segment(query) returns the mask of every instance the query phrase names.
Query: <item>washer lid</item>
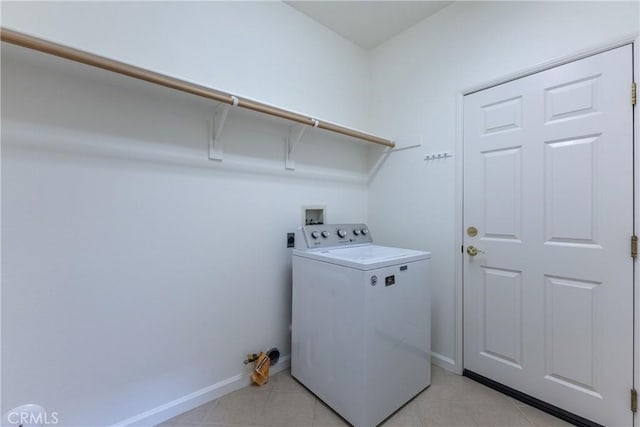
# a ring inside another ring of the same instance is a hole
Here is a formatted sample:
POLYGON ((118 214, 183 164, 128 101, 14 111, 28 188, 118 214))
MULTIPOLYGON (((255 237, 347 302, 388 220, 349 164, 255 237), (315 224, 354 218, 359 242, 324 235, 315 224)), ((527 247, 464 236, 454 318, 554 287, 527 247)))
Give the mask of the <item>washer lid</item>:
POLYGON ((294 255, 345 266, 361 270, 370 270, 383 267, 427 259, 431 259, 431 253, 407 249, 373 245, 362 245, 360 246, 343 247, 332 249, 327 249, 306 251, 294 250, 294 255))

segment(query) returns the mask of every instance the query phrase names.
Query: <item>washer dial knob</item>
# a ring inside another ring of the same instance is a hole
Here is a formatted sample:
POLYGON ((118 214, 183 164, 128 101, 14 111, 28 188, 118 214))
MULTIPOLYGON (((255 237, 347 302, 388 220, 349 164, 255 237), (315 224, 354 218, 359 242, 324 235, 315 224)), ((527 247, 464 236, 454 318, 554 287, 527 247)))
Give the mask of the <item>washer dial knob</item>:
POLYGON ((328 238, 330 235, 331 234, 327 231, 322 231, 321 234, 323 238, 328 238))
POLYGON ((361 229, 362 236, 363 235, 367 235, 369 231, 368 230, 367 228, 365 228, 361 229))
POLYGON ((354 229, 353 232, 353 234, 357 236, 361 234, 360 230, 358 229, 354 229))
POLYGON ((320 233, 317 231, 313 231, 311 234, 312 238, 314 239, 318 239, 320 237, 320 233))
POLYGON ((337 233, 340 238, 342 238, 346 237, 347 233, 346 231, 342 229, 338 229, 337 233))

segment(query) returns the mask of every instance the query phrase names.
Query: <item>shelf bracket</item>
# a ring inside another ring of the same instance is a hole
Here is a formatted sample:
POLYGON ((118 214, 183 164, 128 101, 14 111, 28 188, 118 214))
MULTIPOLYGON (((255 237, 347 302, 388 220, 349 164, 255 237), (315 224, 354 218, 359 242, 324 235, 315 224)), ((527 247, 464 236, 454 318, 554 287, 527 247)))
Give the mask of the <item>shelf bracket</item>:
POLYGON ((227 118, 228 112, 231 106, 237 106, 239 101, 237 97, 233 96, 232 97, 233 104, 219 104, 214 111, 212 123, 212 127, 209 142, 209 159, 221 161, 223 160, 223 146, 220 138, 227 118))
POLYGON ((389 156, 394 150, 389 147, 386 147, 371 170, 368 176, 368 183, 370 184, 378 172, 389 156))
POLYGON ((396 148, 386 147, 383 151, 374 165, 370 170, 368 177, 368 183, 371 183, 379 171, 390 155, 392 153, 393 153, 410 149, 419 148, 422 146, 421 137, 409 137, 401 138, 396 140, 396 148))
MULTIPOLYGON (((295 163, 293 159, 293 153, 297 145, 301 139, 304 134, 305 130, 307 129, 306 125, 294 125, 289 128, 289 130, 286 141, 285 162, 285 169, 290 170, 295 170, 295 163)), ((314 123, 313 127, 318 127, 318 120, 313 119, 314 123)))

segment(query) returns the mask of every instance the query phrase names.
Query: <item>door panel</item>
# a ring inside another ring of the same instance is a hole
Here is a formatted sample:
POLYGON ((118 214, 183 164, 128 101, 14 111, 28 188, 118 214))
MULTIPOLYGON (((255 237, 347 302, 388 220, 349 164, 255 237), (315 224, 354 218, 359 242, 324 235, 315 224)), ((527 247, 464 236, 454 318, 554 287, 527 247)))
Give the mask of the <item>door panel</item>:
POLYGON ((521 272, 484 267, 483 269, 484 277, 483 310, 483 320, 484 324, 482 328, 484 332, 482 350, 484 355, 511 366, 520 368, 522 357, 522 281, 521 272))
POLYGON ((545 326, 545 378, 567 387, 601 398, 600 392, 596 391, 601 389, 599 378, 602 346, 597 331, 601 330, 600 295, 600 283, 554 277, 546 277, 545 326))
POLYGON ((484 168, 484 198, 485 220, 483 229, 485 237, 490 237, 502 239, 512 239, 519 240, 521 233, 521 207, 522 203, 521 196, 521 147, 516 147, 483 152, 484 168))
POLYGON ((555 121, 571 119, 582 116, 589 115, 598 111, 595 105, 595 100, 597 96, 598 82, 601 74, 580 79, 545 89, 545 123, 550 123, 555 121))
POLYGON ((521 128, 522 120, 522 97, 517 97, 510 99, 502 100, 482 107, 484 123, 483 124, 484 134, 488 134, 513 130, 521 128))
POLYGON ((586 418, 607 425, 629 425, 633 422, 627 398, 632 385, 633 317, 633 264, 629 252, 629 239, 633 231, 633 157, 631 88, 632 78, 632 47, 628 45, 465 96, 464 110, 464 230, 473 225, 479 232, 474 238, 465 234, 464 244, 478 247, 482 251, 475 256, 464 255, 464 366, 470 370, 586 418))
POLYGON ((554 242, 559 244, 572 243, 582 243, 593 244, 597 242, 597 209, 598 203, 596 190, 598 186, 596 169, 593 164, 597 162, 597 147, 593 147, 598 142, 599 136, 549 142, 545 143, 544 163, 545 185, 545 234, 547 243, 554 242))

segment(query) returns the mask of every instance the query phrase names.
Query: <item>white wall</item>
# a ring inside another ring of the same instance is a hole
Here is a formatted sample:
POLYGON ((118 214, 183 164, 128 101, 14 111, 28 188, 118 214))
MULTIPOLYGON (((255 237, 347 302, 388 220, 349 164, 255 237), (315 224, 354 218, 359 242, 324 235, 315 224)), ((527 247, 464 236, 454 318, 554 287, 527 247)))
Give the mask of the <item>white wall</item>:
POLYGON ((639 15, 637 2, 618 3, 608 2, 468 2, 453 4, 372 51, 372 131, 390 135, 420 135, 423 139, 422 150, 408 150, 392 154, 369 188, 369 224, 379 242, 433 251, 433 289, 432 348, 437 361, 452 369, 456 352, 455 271, 454 262, 456 251, 461 250, 455 240, 455 170, 455 159, 427 162, 423 160, 425 154, 443 150, 454 150, 456 133, 456 101, 459 91, 626 36, 638 31, 639 15))
POLYGON ((367 129, 367 111, 363 109, 369 89, 367 52, 283 3, 271 1, 223 1, 199 2, 181 1, 159 2, 134 1, 122 2, 20 2, 2 1, 2 25, 8 28, 191 81, 354 127, 367 129))
MULTIPOLYGON (((368 147, 310 131, 296 150, 298 170, 319 171, 320 179, 299 173, 269 172, 284 168, 284 137, 288 125, 250 113, 232 112, 224 131, 225 160, 221 164, 207 160, 208 128, 213 106, 207 101, 8 46, 2 48, 2 409, 7 410, 23 403, 36 403, 59 413, 62 425, 109 425, 248 372, 241 359, 248 353, 277 345, 285 356, 290 351, 290 250, 285 248, 285 233, 300 224, 300 205, 327 204, 329 220, 337 222, 366 222, 367 191, 364 177, 368 147), (246 163, 245 170, 225 169, 228 159, 246 163)), ((2 25, 189 79, 349 124, 363 126, 367 59, 363 52, 281 3, 162 3, 128 4, 3 4, 2 25)))
POLYGON ((245 353, 273 344, 289 352, 289 253, 284 247, 284 234, 298 224, 301 204, 326 203, 331 222, 368 220, 378 242, 430 250, 434 255, 433 348, 442 361, 452 360, 455 354, 454 265, 454 161, 423 162, 424 154, 454 147, 456 123, 456 95, 460 90, 637 31, 638 3, 456 3, 368 54, 285 5, 273 2, 149 3, 2 3, 2 25, 7 27, 186 79, 385 135, 423 136, 424 148, 393 153, 368 190, 357 178, 366 172, 368 149, 311 132, 299 147, 298 168, 331 173, 332 180, 250 171, 257 164, 282 168, 282 137, 287 127, 253 115, 233 113, 224 135, 226 157, 249 164, 242 173, 205 160, 210 103, 76 66, 2 50, 2 408, 34 401, 61 413, 65 424, 111 424, 247 371, 240 361, 245 353), (250 269, 237 259, 246 254, 251 257, 250 269))

